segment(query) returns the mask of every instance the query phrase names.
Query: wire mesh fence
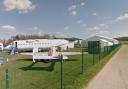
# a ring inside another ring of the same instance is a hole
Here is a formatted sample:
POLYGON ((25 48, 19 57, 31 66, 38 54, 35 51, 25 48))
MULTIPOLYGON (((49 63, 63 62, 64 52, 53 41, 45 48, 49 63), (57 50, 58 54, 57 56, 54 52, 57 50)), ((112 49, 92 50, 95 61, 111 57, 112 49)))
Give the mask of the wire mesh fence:
POLYGON ((32 63, 31 60, 27 59, 23 60, 17 60, 11 63, 5 68, 0 68, 0 89, 69 89, 73 87, 74 82, 79 76, 85 72, 86 74, 86 70, 103 60, 103 58, 113 51, 113 50, 119 46, 120 45, 114 45, 110 46, 105 46, 101 48, 99 47, 91 47, 91 51, 90 53, 85 51, 84 49, 81 50, 81 54, 69 56, 69 60, 63 60, 61 56, 59 60, 49 61, 51 62, 47 61, 32 63))

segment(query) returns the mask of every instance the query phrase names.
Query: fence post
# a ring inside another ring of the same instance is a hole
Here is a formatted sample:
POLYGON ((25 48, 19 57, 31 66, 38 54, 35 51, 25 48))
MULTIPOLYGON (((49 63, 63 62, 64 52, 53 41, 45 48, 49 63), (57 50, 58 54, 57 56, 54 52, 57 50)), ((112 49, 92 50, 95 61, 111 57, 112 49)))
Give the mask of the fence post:
POLYGON ((6 84, 6 89, 9 89, 9 80, 8 69, 6 69, 5 72, 6 84))
POLYGON ((93 44, 93 53, 92 51, 93 55, 93 66, 95 63, 94 59, 95 57, 94 51, 95 53, 94 45, 94 41, 93 44))
POLYGON ((95 63, 94 59, 95 57, 94 52, 93 54, 93 66, 95 63))
POLYGON ((60 58, 61 62, 61 89, 63 89, 63 57, 62 53, 60 58))
POLYGON ((108 49, 109 46, 107 46, 107 56, 109 54, 108 49))
POLYGON ((100 55, 101 51, 100 46, 99 47, 99 62, 101 58, 101 53, 100 55))
POLYGON ((105 45, 104 48, 104 58, 106 54, 105 52, 106 50, 105 49, 105 45))
POLYGON ((83 61, 84 63, 83 58, 83 47, 82 49, 82 74, 83 72, 84 68, 83 61))

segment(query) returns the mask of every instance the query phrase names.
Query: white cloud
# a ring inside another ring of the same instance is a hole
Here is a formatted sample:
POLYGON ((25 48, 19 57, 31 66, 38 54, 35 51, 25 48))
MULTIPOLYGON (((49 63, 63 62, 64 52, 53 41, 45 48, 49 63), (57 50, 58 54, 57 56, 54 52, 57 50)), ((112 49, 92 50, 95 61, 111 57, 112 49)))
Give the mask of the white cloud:
POLYGON ((85 6, 85 2, 80 2, 82 3, 72 5, 69 7, 68 8, 69 11, 75 10, 80 7, 85 6))
POLYGON ((68 8, 69 15, 73 16, 77 15, 77 10, 81 7, 85 5, 85 2, 82 2, 78 4, 74 4, 69 7, 68 8))
POLYGON ((104 24, 99 24, 100 27, 104 28, 108 28, 108 25, 104 24))
POLYGON ((55 36, 59 38, 60 36, 60 38, 67 37, 69 37, 67 35, 62 32, 57 32, 56 31, 55 36))
POLYGON ((36 26, 32 29, 37 30, 38 30, 40 29, 36 26))
POLYGON ((116 21, 119 21, 128 19, 128 13, 124 13, 126 14, 120 16, 116 18, 116 21))
POLYGON ((16 31, 16 30, 15 26, 9 25, 5 25, 1 26, 2 31, 11 33, 16 31))
POLYGON ((36 6, 34 5, 33 4, 31 0, 4 0, 3 3, 5 12, 6 11, 10 11, 15 10, 19 12, 20 13, 28 13, 30 11, 34 10, 36 6))
POLYGON ((110 32, 105 30, 101 30, 100 32, 99 30, 99 34, 104 35, 102 34, 106 35, 104 34, 109 34, 110 32))
POLYGON ((92 33, 95 35, 96 35, 109 36, 110 34, 110 32, 105 30, 100 30, 92 33))
POLYGON ((3 3, 4 6, 6 11, 8 11, 12 10, 16 8, 16 0, 4 0, 3 3))
POLYGON ((91 31, 100 30, 100 27, 98 26, 94 26, 94 27, 87 29, 91 31))
POLYGON ((84 21, 81 20, 78 20, 77 23, 80 24, 84 21))
POLYGON ((65 30, 69 30, 69 26, 65 26, 64 29, 65 30))
POLYGON ((86 27, 88 25, 86 24, 82 24, 81 27, 86 27))
POLYGON ((69 11, 74 10, 77 8, 77 5, 73 5, 68 8, 69 11))
POLYGON ((98 30, 101 29, 97 26, 93 27, 94 30, 98 30))
POLYGON ((92 15, 96 16, 98 14, 96 13, 92 13, 92 15))
POLYGON ((82 1, 80 5, 83 6, 86 4, 83 2, 82 1))
POLYGON ((71 16, 75 16, 77 14, 76 7, 77 9, 77 5, 73 5, 68 8, 69 14, 71 16))
POLYGON ((102 26, 106 26, 106 24, 99 24, 99 26, 104 27, 102 26))
POLYGON ((77 11, 73 10, 75 11, 71 11, 69 14, 69 15, 74 16, 78 15, 77 14, 77 11))
POLYGON ((105 24, 100 24, 91 28, 89 28, 90 31, 101 30, 107 29, 109 26, 105 24))

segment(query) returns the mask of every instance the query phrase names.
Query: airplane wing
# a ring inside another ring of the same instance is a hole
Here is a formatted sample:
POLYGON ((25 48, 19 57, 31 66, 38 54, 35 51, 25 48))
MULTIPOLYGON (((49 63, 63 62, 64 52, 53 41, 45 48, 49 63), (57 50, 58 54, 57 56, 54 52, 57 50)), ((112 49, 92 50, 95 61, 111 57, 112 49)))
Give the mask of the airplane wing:
MULTIPOLYGON (((80 52, 61 52, 63 54, 64 55, 68 55, 66 56, 71 55, 79 55, 83 53, 80 52)), ((22 55, 33 55, 33 53, 27 52, 29 53, 26 52, 24 53, 19 53, 22 55)), ((43 54, 47 54, 47 52, 40 52, 43 54)), ((87 54, 87 52, 84 52, 84 54, 87 54)), ((57 52, 55 53, 61 53, 59 52, 57 52)))

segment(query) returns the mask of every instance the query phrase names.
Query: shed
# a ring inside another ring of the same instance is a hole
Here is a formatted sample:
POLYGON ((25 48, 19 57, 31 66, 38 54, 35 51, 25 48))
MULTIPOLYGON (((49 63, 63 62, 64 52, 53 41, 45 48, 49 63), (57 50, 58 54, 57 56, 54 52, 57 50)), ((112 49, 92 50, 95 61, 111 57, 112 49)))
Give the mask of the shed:
POLYGON ((109 45, 111 45, 110 42, 107 41, 103 39, 98 39, 100 40, 96 40, 88 41, 88 45, 87 43, 88 47, 88 52, 92 54, 92 53, 95 54, 99 53, 100 52, 104 51, 104 47, 105 48, 109 45))

